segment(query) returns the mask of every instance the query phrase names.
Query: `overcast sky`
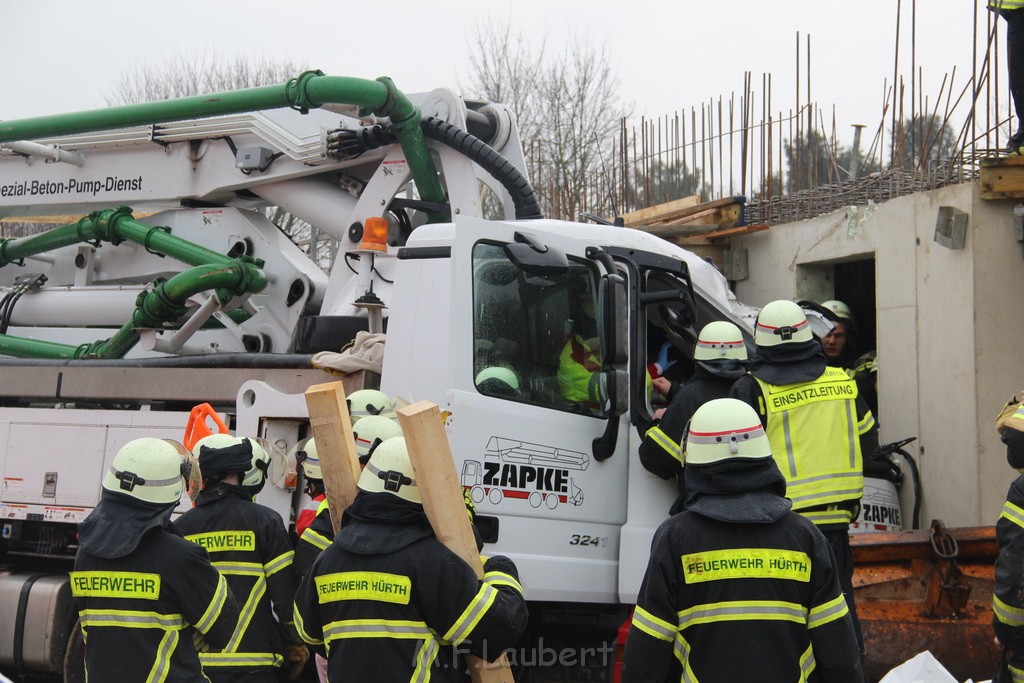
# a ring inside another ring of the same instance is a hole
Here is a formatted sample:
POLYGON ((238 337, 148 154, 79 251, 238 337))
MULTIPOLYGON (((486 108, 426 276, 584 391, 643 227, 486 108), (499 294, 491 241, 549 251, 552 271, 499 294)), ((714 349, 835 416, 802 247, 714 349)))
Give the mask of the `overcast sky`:
MULTIPOLYGON (((732 0, 728 2, 585 0, 390 0, 386 2, 226 0, 0 0, 3 29, 0 47, 0 120, 103 107, 112 84, 131 64, 160 64, 177 54, 208 53, 265 55, 317 67, 329 74, 372 78, 388 74, 404 92, 418 92, 467 82, 467 55, 474 29, 483 22, 509 19, 513 27, 537 38, 547 34, 549 49, 557 50, 572 31, 585 35, 596 45, 607 43, 623 97, 637 115, 660 116, 742 90, 744 71, 752 71, 759 93, 762 73, 773 74, 772 108, 787 110, 795 105, 796 33, 801 32, 801 73, 806 65, 806 35, 811 35, 811 96, 829 112, 835 103, 841 132, 856 122, 875 127, 880 119, 884 80, 892 82, 897 0, 732 0)), ((917 4, 916 55, 923 72, 923 93, 935 100, 943 75, 957 66, 956 91, 970 79, 972 31, 976 2, 983 34, 987 16, 983 0, 920 0, 917 4)), ((902 0, 901 65, 909 93, 912 0, 902 0)))

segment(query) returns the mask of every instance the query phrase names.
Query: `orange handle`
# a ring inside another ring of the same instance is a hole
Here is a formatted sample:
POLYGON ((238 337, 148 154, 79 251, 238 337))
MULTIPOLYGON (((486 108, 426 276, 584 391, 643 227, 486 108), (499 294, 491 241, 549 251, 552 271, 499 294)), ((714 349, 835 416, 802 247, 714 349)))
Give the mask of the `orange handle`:
POLYGON ((211 405, 207 403, 203 403, 194 407, 190 413, 183 440, 183 444, 190 452, 197 442, 214 433, 206 421, 212 419, 218 433, 229 433, 229 429, 211 405))

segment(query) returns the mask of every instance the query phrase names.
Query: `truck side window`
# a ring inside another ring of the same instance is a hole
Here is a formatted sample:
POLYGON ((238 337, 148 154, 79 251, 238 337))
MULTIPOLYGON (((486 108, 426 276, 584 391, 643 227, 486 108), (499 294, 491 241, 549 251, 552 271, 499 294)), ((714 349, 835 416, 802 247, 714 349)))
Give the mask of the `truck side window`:
POLYGON ((473 294, 474 372, 475 386, 481 394, 570 412, 599 415, 601 402, 597 394, 597 373, 600 369, 600 353, 595 316, 596 302, 596 272, 588 263, 570 258, 570 269, 566 275, 542 277, 525 273, 509 260, 499 244, 480 242, 473 249, 473 294))

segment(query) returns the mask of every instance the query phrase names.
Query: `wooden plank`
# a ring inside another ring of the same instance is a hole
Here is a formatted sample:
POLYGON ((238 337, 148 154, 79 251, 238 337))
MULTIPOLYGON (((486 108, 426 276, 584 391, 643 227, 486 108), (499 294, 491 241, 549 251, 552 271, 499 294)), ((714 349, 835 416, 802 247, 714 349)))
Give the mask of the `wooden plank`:
POLYGON ((718 225, 725 223, 739 223, 742 218, 742 206, 736 202, 723 207, 709 208, 701 212, 664 222, 660 221, 651 225, 657 227, 665 227, 689 225, 698 223, 718 225))
POLYGON ((981 161, 979 172, 980 196, 984 199, 1024 199, 1024 157, 1002 157, 998 158, 986 158, 981 161))
POLYGON ((747 225, 735 227, 715 230, 692 236, 695 238, 716 239, 729 238, 766 230, 770 227, 767 225, 747 225))
POLYGON ((342 382, 331 382, 312 386, 305 391, 305 397, 315 440, 329 506, 332 525, 335 534, 339 531, 343 512, 353 501, 358 491, 356 484, 360 475, 360 469, 352 426, 342 382))
MULTIPOLYGON (((483 578, 483 569, 465 506, 462 486, 459 482, 439 407, 431 402, 420 401, 398 409, 397 414, 405 438, 424 510, 438 539, 473 568, 479 578, 483 578)), ((506 656, 502 655, 494 664, 467 655, 471 676, 476 683, 514 683, 506 656)))
POLYGON ((698 205, 702 202, 700 194, 691 196, 656 205, 621 215, 627 228, 645 224, 653 220, 661 220, 673 215, 678 212, 698 205))

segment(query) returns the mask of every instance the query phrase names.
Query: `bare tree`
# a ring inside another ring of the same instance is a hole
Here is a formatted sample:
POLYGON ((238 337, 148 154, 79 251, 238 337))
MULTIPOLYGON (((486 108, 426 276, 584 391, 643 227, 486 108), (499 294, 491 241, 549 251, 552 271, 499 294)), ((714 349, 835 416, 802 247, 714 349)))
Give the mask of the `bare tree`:
MULTIPOLYGON (((194 57, 178 56, 166 63, 136 65, 124 73, 104 97, 109 106, 175 98, 283 83, 301 73, 304 69, 292 61, 276 61, 266 57, 237 57, 225 59, 215 55, 204 54, 194 57)), ((321 234, 304 221, 278 207, 267 207, 263 213, 295 243, 309 253, 311 258, 327 271, 331 266, 336 246, 328 236, 321 234)))
POLYGON ((576 220, 579 212, 594 203, 595 199, 587 196, 587 178, 615 159, 614 146, 621 118, 628 115, 630 107, 623 103, 618 93, 618 80, 611 69, 607 44, 596 48, 579 35, 572 36, 559 53, 552 55, 545 37, 539 47, 533 48, 521 32, 514 31, 507 21, 479 24, 471 42, 470 75, 466 90, 473 95, 509 105, 517 117, 521 136, 531 164, 534 184, 547 215, 576 220))

